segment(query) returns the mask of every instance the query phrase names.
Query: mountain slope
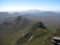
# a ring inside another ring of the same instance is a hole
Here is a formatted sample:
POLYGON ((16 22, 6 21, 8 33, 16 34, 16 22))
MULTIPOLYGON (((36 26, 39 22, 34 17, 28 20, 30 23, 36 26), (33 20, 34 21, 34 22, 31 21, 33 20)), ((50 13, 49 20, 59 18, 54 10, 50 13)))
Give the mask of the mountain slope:
MULTIPOLYGON (((0 45, 12 45, 12 42, 14 44, 19 37, 20 39, 20 36, 23 36, 27 29, 28 30, 33 24, 33 22, 31 20, 24 18, 20 16, 16 17, 18 18, 14 18, 14 20, 10 21, 8 20, 0 24, 0 45)), ((13 19, 13 18, 12 17, 12 19, 13 19)))
MULTIPOLYGON (((23 13, 22 12, 22 16, 16 16, 21 14, 19 13, 20 14, 16 13, 17 14, 14 13, 12 14, 13 16, 10 15, 12 17, 9 17, 10 16, 6 14, 7 15, 5 15, 4 16, 5 13, 2 15, 4 15, 1 19, 2 19, 4 18, 5 19, 3 20, 0 20, 0 45, 53 45, 51 41, 52 35, 54 35, 54 33, 53 34, 51 30, 53 30, 53 32, 55 32, 57 28, 59 28, 60 24, 59 18, 60 20, 60 14, 55 13, 51 12, 41 12, 40 14, 40 11, 29 11, 31 12, 23 13), (7 16, 9 16, 5 18, 4 17, 5 16, 7 16), (2 22, 1 23, 1 21, 2 21, 2 22)), ((58 29, 58 31, 56 35, 59 36, 60 36, 59 34, 60 32, 58 29), (58 32, 59 32, 59 33, 58 33, 58 32)), ((1 16, 1 15, 0 14, 0 16, 1 16)))
POLYGON ((27 14, 22 16, 28 18, 37 22, 41 21, 45 24, 47 28, 53 31, 57 31, 55 30, 60 27, 60 20, 59 22, 60 18, 60 14, 55 12, 51 12, 47 11, 47 12, 36 13, 35 15, 35 13, 31 14, 27 14))
POLYGON ((19 39, 17 40, 16 45, 41 45, 45 43, 45 40, 49 41, 47 40, 51 34, 51 32, 42 24, 40 23, 42 22, 40 22, 36 24, 31 28, 30 28, 26 34, 19 39), (42 28, 42 26, 43 26, 43 27, 42 28))

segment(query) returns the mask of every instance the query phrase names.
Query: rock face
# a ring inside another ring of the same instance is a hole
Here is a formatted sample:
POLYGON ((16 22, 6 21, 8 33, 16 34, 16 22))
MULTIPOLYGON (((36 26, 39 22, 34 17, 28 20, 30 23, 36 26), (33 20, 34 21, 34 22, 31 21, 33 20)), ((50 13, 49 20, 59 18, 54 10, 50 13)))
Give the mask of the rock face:
POLYGON ((38 26, 41 28, 45 29, 46 28, 44 24, 40 21, 38 26))
POLYGON ((53 37, 52 41, 54 44, 55 45, 60 45, 60 37, 53 37))
POLYGON ((33 35, 31 35, 31 37, 27 40, 30 41, 31 41, 33 37, 33 35))

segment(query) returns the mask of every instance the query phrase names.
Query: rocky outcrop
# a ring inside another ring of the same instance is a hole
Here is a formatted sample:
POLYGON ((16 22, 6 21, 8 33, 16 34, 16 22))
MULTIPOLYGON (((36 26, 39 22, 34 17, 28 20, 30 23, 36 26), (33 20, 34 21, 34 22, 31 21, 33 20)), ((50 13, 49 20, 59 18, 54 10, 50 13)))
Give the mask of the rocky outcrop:
POLYGON ((40 21, 38 27, 45 29, 47 27, 43 24, 44 23, 40 21))
POLYGON ((53 44, 56 45, 60 45, 60 37, 53 37, 52 40, 53 44))

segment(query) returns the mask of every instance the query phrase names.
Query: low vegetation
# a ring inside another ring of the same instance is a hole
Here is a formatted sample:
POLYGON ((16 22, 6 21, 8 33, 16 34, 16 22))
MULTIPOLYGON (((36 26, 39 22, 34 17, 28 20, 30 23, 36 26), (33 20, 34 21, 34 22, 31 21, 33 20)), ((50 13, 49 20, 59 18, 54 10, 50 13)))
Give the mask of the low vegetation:
POLYGON ((56 31, 52 32, 49 28, 48 30, 47 25, 46 27, 42 21, 36 23, 35 21, 35 23, 32 21, 26 18, 24 18, 20 16, 18 16, 15 20, 11 21, 6 21, 0 24, 0 45, 53 45, 52 41, 51 40, 53 36, 55 36, 60 37, 60 30, 59 27, 56 31))

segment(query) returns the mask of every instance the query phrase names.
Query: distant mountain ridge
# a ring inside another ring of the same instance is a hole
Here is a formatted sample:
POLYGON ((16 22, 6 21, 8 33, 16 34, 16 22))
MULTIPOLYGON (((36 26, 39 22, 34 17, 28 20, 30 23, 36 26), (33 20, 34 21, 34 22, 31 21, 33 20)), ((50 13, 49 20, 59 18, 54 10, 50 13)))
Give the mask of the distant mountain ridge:
POLYGON ((52 24, 54 29, 54 26, 57 26, 57 29, 60 25, 60 20, 59 22, 60 18, 60 13, 59 12, 47 11, 34 10, 26 10, 28 11, 24 11, 20 12, 22 11, 18 12, 12 12, 14 13, 5 12, 0 12, 0 23, 6 21, 4 20, 9 20, 7 19, 12 20, 11 17, 21 16, 28 19, 32 20, 36 22, 37 21, 44 21, 42 22, 46 23, 46 25, 52 28, 53 27, 48 25, 52 24), (48 21, 49 24, 47 24, 48 21))
POLYGON ((3 30, 4 31, 7 32, 5 31, 11 31, 15 30, 16 31, 21 30, 25 28, 31 27, 33 25, 33 21, 30 20, 22 17, 20 16, 19 16, 15 18, 11 17, 11 18, 15 20, 9 20, 11 21, 7 20, 4 22, 0 24, 0 28, 1 32, 0 30, 1 34, 3 30), (12 30, 10 30, 10 29, 11 29, 12 30))
MULTIPOLYGON (((51 40, 50 42, 50 37, 53 35, 57 29, 58 28, 60 27, 60 13, 51 12, 50 10, 50 12, 46 11, 32 10, 27 10, 29 11, 19 12, 10 13, 4 12, 0 12, 0 45, 38 45, 42 44, 40 45, 45 44, 46 45, 48 42, 49 44, 48 45, 50 44, 51 40), (53 31, 53 34, 52 33, 53 31)), ((58 34, 56 35, 60 35, 59 34, 58 32, 60 32, 60 31, 57 32, 58 34)))

